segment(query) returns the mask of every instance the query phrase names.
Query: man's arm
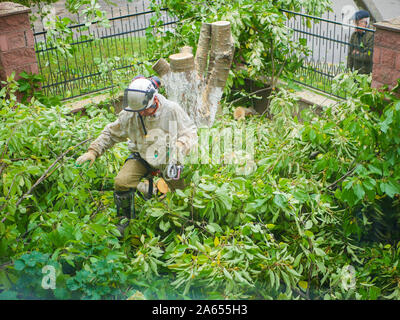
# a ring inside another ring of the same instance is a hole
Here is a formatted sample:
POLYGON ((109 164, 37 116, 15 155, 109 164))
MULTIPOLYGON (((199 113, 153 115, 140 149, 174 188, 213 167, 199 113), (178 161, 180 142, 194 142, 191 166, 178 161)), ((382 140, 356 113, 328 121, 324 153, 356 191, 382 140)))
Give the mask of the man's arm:
POLYGON ((127 115, 125 111, 122 111, 119 115, 118 119, 112 123, 108 124, 103 130, 99 137, 94 140, 90 145, 88 149, 97 153, 97 157, 101 156, 106 150, 112 147, 116 143, 125 141, 128 137, 126 126, 126 119, 127 115))

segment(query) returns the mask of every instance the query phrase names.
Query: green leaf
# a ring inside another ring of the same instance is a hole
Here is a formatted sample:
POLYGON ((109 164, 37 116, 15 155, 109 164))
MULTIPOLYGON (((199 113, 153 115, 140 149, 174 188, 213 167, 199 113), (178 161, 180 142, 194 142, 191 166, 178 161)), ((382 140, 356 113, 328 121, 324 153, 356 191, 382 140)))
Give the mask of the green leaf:
POLYGON ((175 192, 178 196, 182 198, 186 198, 187 197, 186 194, 179 189, 176 189, 175 192))
POLYGON ((230 273, 224 268, 223 267, 223 271, 224 275, 230 280, 234 280, 233 279, 230 273))
POLYGON ((201 183, 200 182, 199 187, 202 189, 206 191, 207 191, 211 192, 216 190, 217 188, 217 186, 212 184, 207 184, 201 183))
POLYGON ((303 233, 308 237, 311 238, 315 235, 311 232, 312 231, 307 230, 303 233))
POLYGON ((218 224, 214 223, 209 223, 206 227, 206 229, 210 231, 210 232, 214 234, 216 232, 222 233, 222 229, 221 228, 218 224))
POLYGON ((161 220, 159 226, 161 230, 165 232, 169 230, 168 229, 170 228, 170 222, 168 221, 165 222, 161 220))
POLYGON ((7 290, 0 293, 0 300, 18 300, 17 294, 18 294, 17 292, 9 290, 7 290))
POLYGON ((275 283, 275 276, 274 272, 270 269, 269 271, 270 283, 271 288, 273 288, 275 283))
POLYGON ((307 44, 307 39, 305 38, 300 38, 299 41, 300 44, 304 46, 308 45, 307 44))
POLYGON ((394 196, 395 195, 400 193, 400 189, 397 183, 396 184, 391 181, 387 182, 381 182, 380 187, 382 191, 382 192, 386 193, 389 197, 393 198, 394 196))
POLYGON ((25 263, 21 260, 17 260, 14 262, 14 266, 15 270, 20 271, 24 269, 25 267, 25 263))
POLYGON ((304 229, 305 227, 305 230, 311 229, 313 225, 312 221, 310 220, 309 219, 306 223, 304 229))
POLYGON ((291 286, 290 280, 288 275, 284 272, 281 270, 280 272, 285 283, 288 288, 292 287, 291 286))
POLYGON ((360 183, 357 183, 353 185, 353 190, 357 198, 357 201, 363 199, 363 198, 365 194, 365 192, 360 183))
POLYGON ((326 255, 326 254, 322 249, 315 247, 314 246, 314 250, 316 254, 316 255, 321 256, 321 257, 326 255))
POLYGON ((298 285, 299 285, 300 288, 304 291, 306 291, 308 287, 308 282, 306 281, 299 281, 298 285))
POLYGON ((287 208, 286 207, 287 200, 285 196, 281 194, 275 194, 273 202, 280 208, 283 209, 287 208))
POLYGON ((325 265, 321 262, 320 261, 316 261, 316 263, 319 269, 322 273, 326 273, 326 269, 325 265))
POLYGON ((389 109, 385 114, 386 117, 384 121, 380 122, 380 127, 382 132, 386 133, 389 128, 389 126, 393 121, 393 110, 389 109))

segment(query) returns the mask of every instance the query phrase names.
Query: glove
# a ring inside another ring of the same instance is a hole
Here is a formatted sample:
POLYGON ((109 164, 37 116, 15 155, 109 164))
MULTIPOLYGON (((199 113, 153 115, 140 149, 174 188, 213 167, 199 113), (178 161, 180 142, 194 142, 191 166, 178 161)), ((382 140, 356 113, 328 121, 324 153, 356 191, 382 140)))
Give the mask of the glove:
POLYGON ((86 162, 89 161, 90 161, 89 167, 91 166, 97 157, 97 153, 93 150, 90 150, 84 154, 77 159, 76 162, 77 165, 81 165, 86 162))

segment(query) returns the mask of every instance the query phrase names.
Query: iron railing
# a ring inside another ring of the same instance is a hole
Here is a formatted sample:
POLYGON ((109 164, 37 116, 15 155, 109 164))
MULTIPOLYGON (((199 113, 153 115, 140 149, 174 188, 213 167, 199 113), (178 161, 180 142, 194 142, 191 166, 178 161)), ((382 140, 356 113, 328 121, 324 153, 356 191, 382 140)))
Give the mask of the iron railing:
MULTIPOLYGON (((367 55, 369 56, 368 61, 363 66, 357 65, 352 67, 348 63, 349 50, 355 50, 364 51, 368 48, 351 44, 351 37, 356 28, 354 25, 343 23, 344 18, 343 14, 340 21, 337 15, 330 16, 330 13, 324 18, 286 10, 280 10, 286 13, 288 17, 286 25, 293 30, 293 36, 296 41, 306 41, 307 45, 310 50, 310 54, 304 57, 304 62, 300 69, 293 75, 291 80, 313 88, 326 93, 342 98, 346 98, 348 93, 344 90, 338 91, 333 89, 333 79, 341 73, 356 69, 361 73, 368 73, 368 69, 372 66, 373 45, 367 55)), ((368 28, 357 28, 364 32, 371 33, 372 41, 375 30, 368 28)))
MULTIPOLYGON (((77 15, 78 24, 69 26, 72 36, 70 43, 72 50, 72 56, 62 55, 57 48, 49 43, 46 30, 38 31, 34 30, 35 48, 39 70, 44 79, 41 86, 47 96, 60 96, 63 100, 99 91, 113 87, 116 81, 126 80, 131 78, 133 74, 142 73, 143 63, 155 61, 162 56, 155 54, 149 55, 148 44, 146 30, 151 29, 150 20, 155 12, 148 9, 142 0, 142 9, 138 9, 137 5, 127 4, 125 8, 111 9, 109 20, 112 27, 104 28, 95 23, 86 28, 77 15)), ((291 80, 341 98, 346 98, 347 93, 343 91, 339 92, 333 90, 333 78, 343 72, 349 71, 347 64, 348 51, 351 46, 350 38, 355 29, 354 25, 346 24, 338 20, 338 16, 323 18, 302 13, 281 9, 288 15, 287 26, 293 30, 293 38, 298 41, 306 41, 311 53, 304 57, 303 65, 291 78, 291 80)), ((167 9, 162 9, 163 14, 161 24, 165 30, 172 30, 177 22, 167 14, 167 9)), ((359 28, 373 34, 375 30, 359 28)))
MULTIPOLYGON (((57 47, 48 42, 48 32, 43 28, 41 32, 34 30, 35 50, 40 74, 43 76, 42 89, 47 96, 57 96, 64 100, 114 87, 116 82, 131 79, 134 74, 143 73, 143 63, 155 61, 159 58, 153 51, 150 57, 148 47, 148 39, 146 32, 150 26, 150 19, 156 13, 146 7, 145 2, 142 0, 142 8, 138 9, 137 5, 127 4, 125 8, 111 9, 109 19, 111 27, 106 28, 94 23, 87 27, 84 23, 80 23, 80 18, 77 14, 78 24, 68 26, 71 31, 71 38, 68 42, 72 49, 71 55, 61 54, 57 47)), ((173 30, 176 21, 167 14, 166 9, 162 9, 162 18, 161 25, 164 30, 173 30)))

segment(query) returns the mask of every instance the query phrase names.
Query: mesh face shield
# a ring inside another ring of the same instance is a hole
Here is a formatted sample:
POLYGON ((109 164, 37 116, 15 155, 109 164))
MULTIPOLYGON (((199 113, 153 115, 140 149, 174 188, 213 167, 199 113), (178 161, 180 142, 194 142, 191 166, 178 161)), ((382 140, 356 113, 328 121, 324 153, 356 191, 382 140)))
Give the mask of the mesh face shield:
POLYGON ((127 110, 125 111, 137 112, 142 111, 150 107, 151 107, 153 98, 156 91, 155 89, 151 89, 148 91, 139 90, 135 89, 130 89, 128 88, 124 90, 123 104, 122 107, 127 110), (131 92, 139 93, 135 97, 131 97, 131 92), (132 99, 133 101, 135 103, 132 103, 132 99))

